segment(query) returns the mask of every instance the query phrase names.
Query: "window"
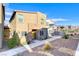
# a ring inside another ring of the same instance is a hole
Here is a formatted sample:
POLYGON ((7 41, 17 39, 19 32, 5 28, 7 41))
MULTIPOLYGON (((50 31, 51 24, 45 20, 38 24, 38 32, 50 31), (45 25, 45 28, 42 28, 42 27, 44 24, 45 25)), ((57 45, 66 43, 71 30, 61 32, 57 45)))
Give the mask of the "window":
POLYGON ((22 14, 18 14, 17 16, 20 23, 22 23, 24 19, 23 15, 22 14))
POLYGON ((41 24, 44 24, 45 21, 42 17, 41 22, 41 24))
POLYGON ((22 36, 27 36, 27 32, 23 31, 25 32, 22 32, 22 36))
POLYGON ((44 34, 43 31, 40 31, 40 36, 42 36, 44 34))

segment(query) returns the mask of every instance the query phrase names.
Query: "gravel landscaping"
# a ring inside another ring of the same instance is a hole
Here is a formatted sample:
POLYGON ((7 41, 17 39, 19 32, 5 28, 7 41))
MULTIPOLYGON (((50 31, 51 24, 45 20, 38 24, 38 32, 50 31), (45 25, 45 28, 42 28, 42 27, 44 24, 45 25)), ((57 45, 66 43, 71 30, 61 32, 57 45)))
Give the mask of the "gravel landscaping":
POLYGON ((76 39, 71 40, 73 39, 58 39, 50 42, 50 44, 54 47, 48 50, 49 51, 44 51, 43 48, 44 45, 42 45, 38 47, 36 47, 32 49, 34 51, 32 52, 25 51, 23 52, 16 55, 18 56, 74 56, 76 51, 79 40, 79 39, 74 40, 76 39))

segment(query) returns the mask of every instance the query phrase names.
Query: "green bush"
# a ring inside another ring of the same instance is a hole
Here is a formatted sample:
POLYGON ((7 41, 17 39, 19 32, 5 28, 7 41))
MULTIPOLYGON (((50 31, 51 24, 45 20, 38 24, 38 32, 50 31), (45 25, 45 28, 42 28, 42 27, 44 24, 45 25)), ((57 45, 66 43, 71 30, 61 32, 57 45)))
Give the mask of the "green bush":
POLYGON ((71 36, 74 36, 72 33, 71 36))
POLYGON ((20 41, 18 34, 15 32, 14 31, 13 37, 8 40, 7 43, 7 44, 9 48, 13 48, 20 44, 20 43, 19 39, 20 41))
POLYGON ((14 31, 13 38, 16 42, 17 45, 20 45, 20 40, 18 34, 15 32, 14 31))
POLYGON ((8 47, 9 48, 14 48, 16 45, 17 44, 15 39, 12 38, 7 41, 8 47))
POLYGON ((63 37, 64 39, 68 39, 69 37, 68 33, 67 35, 66 33, 63 37))

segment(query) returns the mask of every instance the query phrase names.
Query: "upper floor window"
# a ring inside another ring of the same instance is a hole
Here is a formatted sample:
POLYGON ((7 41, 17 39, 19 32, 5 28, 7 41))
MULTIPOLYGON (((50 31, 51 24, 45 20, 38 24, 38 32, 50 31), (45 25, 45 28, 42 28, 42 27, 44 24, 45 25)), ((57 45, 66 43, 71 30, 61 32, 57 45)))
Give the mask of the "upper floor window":
POLYGON ((22 23, 24 20, 24 18, 22 14, 18 14, 17 16, 20 23, 22 23))
POLYGON ((45 21, 42 17, 41 22, 41 24, 44 24, 45 21))

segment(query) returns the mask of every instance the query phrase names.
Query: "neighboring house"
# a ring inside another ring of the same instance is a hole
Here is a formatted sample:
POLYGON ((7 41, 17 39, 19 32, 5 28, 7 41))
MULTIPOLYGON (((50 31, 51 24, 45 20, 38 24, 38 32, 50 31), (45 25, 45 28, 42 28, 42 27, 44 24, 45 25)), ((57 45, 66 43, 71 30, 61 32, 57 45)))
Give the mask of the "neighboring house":
POLYGON ((3 35, 4 22, 5 13, 3 4, 0 3, 0 48, 2 48, 3 35))
POLYGON ((53 20, 49 19, 47 20, 46 21, 48 28, 48 35, 51 36, 53 36, 51 34, 58 28, 55 26, 55 22, 53 20))
POLYGON ((32 12, 18 11, 14 11, 9 22, 11 23, 9 24, 10 30, 10 37, 12 37, 14 31, 16 31, 18 34, 20 39, 23 41, 24 40, 25 42, 24 37, 26 37, 26 40, 32 41, 32 39, 43 39, 47 38, 47 34, 46 21, 46 15, 40 12, 32 12), (23 37, 23 40, 22 39, 23 37))

